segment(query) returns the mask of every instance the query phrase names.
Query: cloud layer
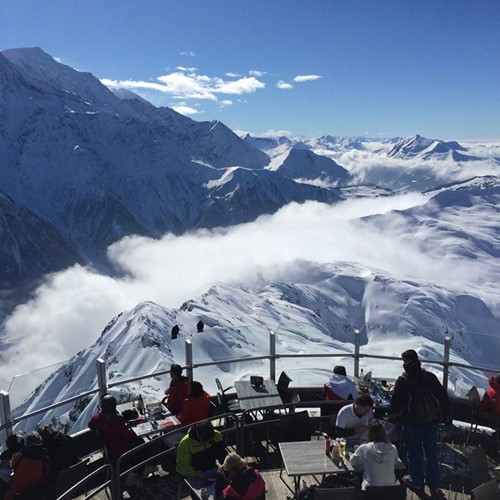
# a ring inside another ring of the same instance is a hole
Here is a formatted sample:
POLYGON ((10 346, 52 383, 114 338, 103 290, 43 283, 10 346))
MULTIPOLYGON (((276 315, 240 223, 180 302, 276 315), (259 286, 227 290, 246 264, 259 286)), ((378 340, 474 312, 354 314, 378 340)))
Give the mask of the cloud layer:
MULTIPOLYGON (((286 279, 287 269, 296 269, 297 258, 320 262, 351 261, 378 268, 401 277, 419 278, 461 289, 482 285, 498 273, 482 261, 460 260, 434 255, 425 247, 417 230, 396 212, 386 214, 391 210, 401 210, 425 202, 426 198, 419 194, 388 198, 351 200, 332 206, 311 202, 300 205, 291 204, 272 216, 263 216, 254 222, 222 230, 202 230, 178 237, 169 234, 159 240, 137 237, 128 237, 109 248, 109 254, 113 262, 128 274, 123 278, 113 278, 100 275, 79 265, 49 277, 28 303, 18 307, 6 323, 6 335, 12 346, 4 355, 1 386, 5 388, 12 375, 64 360, 94 342, 111 318, 143 301, 150 300, 171 308, 179 307, 185 300, 196 297, 216 282, 248 283, 259 273, 267 278, 286 279), (386 213, 382 223, 376 225, 363 221, 361 217, 386 213)), ((428 232, 421 237, 432 241, 433 235, 428 232)))

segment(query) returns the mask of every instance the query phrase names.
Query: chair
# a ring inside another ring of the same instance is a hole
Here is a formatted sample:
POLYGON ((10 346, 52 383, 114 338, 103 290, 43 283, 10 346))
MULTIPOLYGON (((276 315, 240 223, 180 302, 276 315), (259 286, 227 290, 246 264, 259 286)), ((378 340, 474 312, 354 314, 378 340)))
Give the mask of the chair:
POLYGON ((405 486, 401 484, 395 484, 397 485, 385 486, 367 486, 365 493, 364 500, 378 500, 382 499, 387 500, 405 500, 407 492, 405 486))
POLYGON ((314 500, 352 500, 356 498, 356 487, 326 488, 314 487, 316 488, 312 488, 313 493, 312 498, 314 500))
MULTIPOLYGON (((83 479, 87 476, 87 466, 88 460, 86 459, 80 461, 66 469, 61 470, 56 477, 56 496, 59 497, 73 486, 83 479)), ((76 495, 71 495, 66 498, 72 498, 76 495)))
POLYGON ((472 500, 500 500, 500 493, 496 479, 492 479, 471 490, 472 500))
POLYGON ((287 372, 282 371, 278 380, 277 387, 279 393, 283 403, 289 403, 291 399, 290 394, 288 390, 289 385, 292 380, 286 373, 287 372))
POLYGON ((221 382, 218 378, 214 378, 218 389, 217 399, 218 397, 218 402, 221 407, 225 413, 236 412, 240 412, 241 408, 237 398, 238 397, 230 398, 225 394, 229 389, 235 388, 231 386, 224 388, 221 382))
POLYGON ((467 461, 469 466, 470 471, 469 476, 471 489, 475 488, 484 483, 490 481, 491 477, 489 473, 487 459, 485 451, 482 445, 480 445, 472 451, 467 457, 467 461))
POLYGON ((306 441, 311 440, 312 432, 312 424, 311 419, 307 411, 303 411, 299 412, 293 413, 282 416, 278 424, 279 430, 278 434, 279 442, 285 442, 306 441))

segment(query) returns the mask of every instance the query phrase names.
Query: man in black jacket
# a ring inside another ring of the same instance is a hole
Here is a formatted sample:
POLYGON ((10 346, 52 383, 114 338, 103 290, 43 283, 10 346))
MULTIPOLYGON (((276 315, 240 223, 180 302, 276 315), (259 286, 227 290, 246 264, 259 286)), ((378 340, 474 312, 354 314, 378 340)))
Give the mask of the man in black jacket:
POLYGON ((404 448, 409 475, 403 478, 403 482, 420 497, 424 497, 425 483, 429 486, 433 498, 440 498, 439 484, 438 437, 438 424, 442 421, 449 421, 449 403, 447 393, 435 375, 422 369, 416 351, 411 349, 402 353, 403 365, 405 372, 397 379, 391 403, 392 413, 400 418, 402 424, 401 437, 404 448))

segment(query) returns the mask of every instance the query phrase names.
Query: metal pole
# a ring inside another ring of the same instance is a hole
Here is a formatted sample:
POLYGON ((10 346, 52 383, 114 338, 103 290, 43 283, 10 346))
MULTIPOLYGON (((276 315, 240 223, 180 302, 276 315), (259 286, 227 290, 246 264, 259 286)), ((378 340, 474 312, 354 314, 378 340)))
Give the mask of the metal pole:
POLYGON ((101 358, 98 358, 96 361, 98 381, 98 385, 100 397, 101 399, 107 392, 107 378, 105 361, 101 358))
POLYGON ((360 330, 356 328, 354 331, 355 338, 354 339, 354 375, 355 377, 359 377, 359 373, 360 347, 360 330))
POLYGON ((10 401, 9 394, 7 391, 1 390, 0 393, 0 422, 2 425, 6 425, 6 431, 7 435, 13 434, 13 428, 12 423, 10 401))
POLYGON ((269 332, 270 348, 270 379, 275 382, 276 380, 276 336, 275 332, 271 331, 269 332))
POLYGON ((447 392, 448 387, 449 369, 450 348, 451 344, 451 339, 450 335, 445 337, 444 351, 444 355, 443 362, 444 360, 443 373, 443 386, 447 392))
POLYGON ((190 380, 193 380, 193 361, 192 344, 191 340, 186 340, 185 343, 185 356, 187 371, 187 375, 190 380))

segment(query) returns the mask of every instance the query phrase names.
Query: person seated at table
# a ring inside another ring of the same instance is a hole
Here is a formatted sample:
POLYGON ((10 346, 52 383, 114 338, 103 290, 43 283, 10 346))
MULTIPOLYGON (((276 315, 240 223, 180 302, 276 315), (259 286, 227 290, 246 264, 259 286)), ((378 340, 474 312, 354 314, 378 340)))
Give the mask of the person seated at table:
POLYGON ((402 462, 399 461, 397 447, 390 443, 383 425, 380 421, 372 421, 368 427, 368 434, 367 443, 361 444, 350 458, 350 463, 354 467, 363 465, 363 478, 361 486, 361 490, 366 490, 366 486, 390 486, 396 484, 395 465, 402 462))
POLYGON ((221 464, 223 463, 226 455, 225 447, 222 435, 218 430, 214 429, 210 421, 204 420, 192 426, 178 444, 176 455, 176 469, 179 474, 188 479, 192 486, 197 489, 210 486, 213 488, 217 479, 217 460, 221 464))
POLYGON ((42 447, 42 438, 38 432, 34 431, 26 435, 25 445, 20 451, 13 454, 11 460, 11 467, 13 470, 13 474, 7 490, 3 498, 6 500, 39 498, 40 493, 48 491, 49 460, 46 449, 42 447))
POLYGON ((184 400, 181 412, 176 416, 182 425, 188 425, 208 418, 210 410, 210 396, 204 389, 201 383, 197 381, 192 381, 189 387, 188 397, 184 400))
POLYGON ((356 385, 347 376, 345 367, 341 365, 336 365, 333 370, 333 373, 327 382, 323 386, 326 401, 327 400, 354 400, 358 395, 358 391, 356 385))
POLYGON ((355 399, 354 403, 345 406, 341 408, 337 416, 335 428, 335 436, 338 438, 345 438, 349 446, 364 442, 370 421, 374 419, 372 410, 373 404, 373 399, 367 394, 361 394, 355 399))
POLYGON ((500 374, 497 374, 496 377, 489 377, 488 382, 489 386, 486 390, 477 410, 478 417, 486 422, 490 423, 494 422, 497 417, 500 417, 500 374))
POLYGON ((251 500, 264 500, 266 488, 264 480, 257 470, 249 467, 244 459, 236 453, 229 453, 226 457, 218 472, 224 476, 228 483, 222 492, 224 499, 251 500))
POLYGON ((165 391, 166 397, 162 399, 162 404, 166 406, 170 412, 174 415, 178 414, 182 409, 184 400, 188 397, 189 383, 189 378, 182 375, 182 367, 175 363, 171 365, 170 372, 171 381, 169 386, 165 391))
POLYGON ((15 453, 19 454, 24 446, 24 434, 10 434, 5 441, 5 449, 0 456, 0 498, 2 498, 10 483, 12 471, 11 464, 11 460, 15 453))
POLYGON ((109 460, 112 464, 116 464, 117 460, 123 453, 144 442, 142 438, 138 437, 128 425, 125 419, 116 411, 117 401, 112 395, 107 394, 101 399, 100 406, 100 411, 93 416, 88 424, 89 428, 96 431, 100 435, 104 442, 109 460))

